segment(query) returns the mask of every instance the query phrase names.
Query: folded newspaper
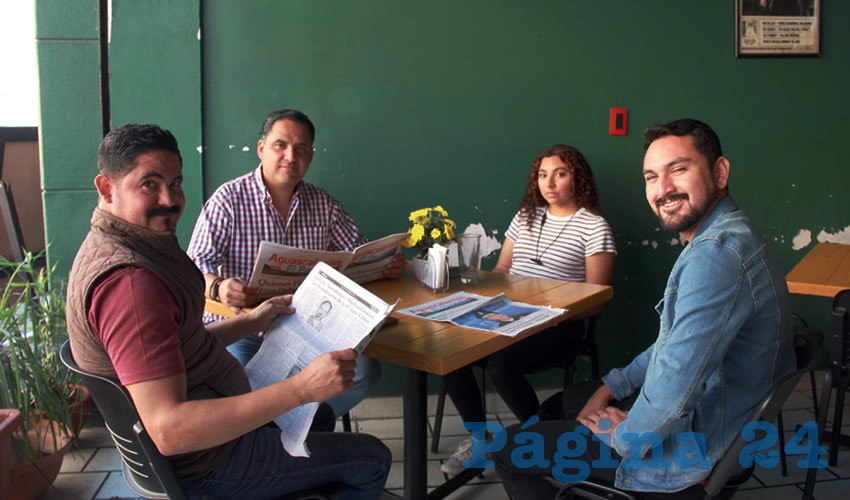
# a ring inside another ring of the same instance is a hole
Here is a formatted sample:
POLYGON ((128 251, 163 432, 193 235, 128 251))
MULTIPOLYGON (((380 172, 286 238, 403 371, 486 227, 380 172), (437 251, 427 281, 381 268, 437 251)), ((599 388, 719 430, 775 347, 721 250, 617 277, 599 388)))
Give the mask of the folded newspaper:
MULTIPOLYGON (((363 350, 399 302, 389 305, 325 263, 319 262, 314 265, 293 296, 294 314, 278 317, 265 333, 260 349, 245 367, 253 391, 295 375, 314 359, 324 353, 353 347, 358 353, 363 350)), ((281 440, 286 451, 293 457, 310 456, 304 442, 319 403, 310 403, 295 408, 275 419, 275 423, 281 428, 281 440)))
POLYGON ((533 327, 549 320, 566 314, 568 310, 543 306, 537 306, 511 301, 502 293, 492 298, 464 292, 459 292, 449 296, 417 306, 399 310, 399 312, 421 318, 449 322, 459 326, 487 331, 513 337, 533 327))
POLYGON ((261 298, 268 298, 277 295, 294 292, 317 263, 323 262, 346 275, 357 283, 363 283, 381 278, 385 267, 396 253, 400 251, 400 242, 408 237, 408 233, 397 233, 362 245, 350 252, 344 251, 335 252, 303 249, 265 241, 261 242, 248 285, 259 289, 261 298))

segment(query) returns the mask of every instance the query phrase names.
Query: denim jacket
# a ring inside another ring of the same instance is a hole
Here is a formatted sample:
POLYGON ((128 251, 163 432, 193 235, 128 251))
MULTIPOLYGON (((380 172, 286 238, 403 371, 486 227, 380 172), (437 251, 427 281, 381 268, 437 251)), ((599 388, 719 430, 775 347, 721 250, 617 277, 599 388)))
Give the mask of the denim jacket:
POLYGON ((796 367, 793 349, 790 302, 783 271, 765 240, 747 215, 727 196, 718 203, 680 254, 669 276, 663 298, 656 307, 661 320, 657 341, 624 368, 613 370, 602 379, 618 400, 640 391, 635 404, 613 434, 612 446, 624 458, 617 470, 615 486, 628 490, 674 492, 702 481, 710 474, 711 468, 731 444, 755 406, 773 384, 796 367), (647 441, 635 441, 636 436, 654 432, 663 444, 663 460, 647 441), (698 446, 690 433, 704 436, 703 446, 698 446))

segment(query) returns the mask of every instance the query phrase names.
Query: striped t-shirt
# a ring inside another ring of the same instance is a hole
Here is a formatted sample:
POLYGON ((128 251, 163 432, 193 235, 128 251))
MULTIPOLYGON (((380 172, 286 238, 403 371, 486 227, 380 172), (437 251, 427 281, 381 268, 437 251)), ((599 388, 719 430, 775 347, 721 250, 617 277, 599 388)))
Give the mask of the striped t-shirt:
POLYGON ((605 219, 582 208, 569 217, 557 217, 546 212, 546 207, 538 207, 530 228, 519 212, 515 215, 505 236, 514 242, 510 274, 545 277, 573 281, 584 282, 586 278, 585 258, 600 252, 616 252, 615 242, 612 230, 605 219), (536 264, 532 259, 539 259, 544 265, 536 264))

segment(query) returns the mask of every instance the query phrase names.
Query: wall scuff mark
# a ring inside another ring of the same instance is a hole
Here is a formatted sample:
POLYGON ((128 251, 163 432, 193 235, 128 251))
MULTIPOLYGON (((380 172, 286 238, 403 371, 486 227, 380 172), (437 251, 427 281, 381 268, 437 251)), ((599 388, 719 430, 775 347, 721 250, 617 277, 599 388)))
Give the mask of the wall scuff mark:
POLYGON ((480 235, 480 258, 483 258, 500 249, 502 245, 497 238, 487 235, 485 228, 480 222, 476 224, 469 224, 463 232, 465 234, 476 234, 480 235))
POLYGON ((810 230, 806 229, 801 229, 799 233, 793 238, 792 243, 792 248, 795 250, 799 250, 806 247, 811 243, 812 239, 812 234, 810 230))
POLYGON ((822 242, 845 244, 850 244, 850 226, 848 226, 843 229, 837 232, 833 233, 828 233, 825 229, 820 232, 817 237, 818 242, 822 242))

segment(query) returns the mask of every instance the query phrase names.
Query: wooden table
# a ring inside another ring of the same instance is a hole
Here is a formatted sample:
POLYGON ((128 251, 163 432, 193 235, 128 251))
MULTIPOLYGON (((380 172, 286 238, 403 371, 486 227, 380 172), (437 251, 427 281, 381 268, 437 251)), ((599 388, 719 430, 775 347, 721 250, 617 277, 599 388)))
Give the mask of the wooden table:
POLYGON ((790 293, 819 296, 834 297, 839 292, 850 287, 850 245, 830 243, 819 243, 787 274, 786 279, 790 293))
MULTIPOLYGON (((426 466, 427 450, 427 373, 443 375, 487 356, 563 320, 578 316, 604 303, 613 297, 613 289, 609 286, 596 285, 541 278, 483 272, 477 285, 462 285, 458 279, 451 279, 449 291, 436 293, 418 284, 410 265, 400 280, 383 280, 366 284, 366 288, 390 304, 401 297, 400 308, 410 307, 463 291, 489 296, 504 292, 512 300, 537 305, 545 305, 570 309, 567 315, 540 325, 514 338, 396 313, 397 323, 382 328, 363 352, 374 358, 397 364, 406 368, 404 395, 404 499, 427 498, 426 466)), ((207 311, 230 316, 234 313, 219 303, 207 300, 207 311)), ((441 498, 461 484, 456 481, 432 492, 431 498, 441 498)))
MULTIPOLYGON (((786 279, 790 293, 834 298, 841 290, 850 289, 850 245, 830 243, 819 243, 786 275, 786 279)), ((832 432, 823 431, 822 439, 830 444, 829 465, 836 466, 838 445, 846 446, 850 445, 850 436, 839 433, 840 427, 836 425, 832 432)), ((839 380, 840 372, 837 365, 833 365, 834 372, 833 380, 839 380)), ((829 404, 828 399, 821 411, 828 411, 829 404)), ((839 386, 838 391, 845 390, 839 386)))

